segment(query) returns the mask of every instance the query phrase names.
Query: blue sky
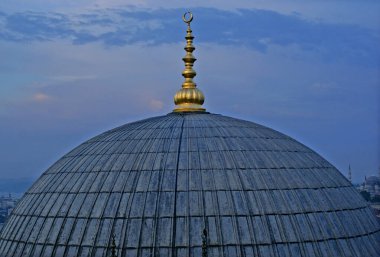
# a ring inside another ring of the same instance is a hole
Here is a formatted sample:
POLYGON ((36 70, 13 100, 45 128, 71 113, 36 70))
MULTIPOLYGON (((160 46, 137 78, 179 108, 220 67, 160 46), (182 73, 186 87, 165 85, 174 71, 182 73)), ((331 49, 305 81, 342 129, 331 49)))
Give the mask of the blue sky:
POLYGON ((346 174, 349 163, 352 167, 354 181, 361 181, 365 175, 376 174, 380 165, 380 120, 379 116, 380 64, 380 3, 375 1, 266 1, 193 1, 191 5, 181 1, 66 1, 59 3, 52 1, 33 0, 0 3, 0 172, 2 178, 38 177, 43 171, 62 155, 85 140, 115 126, 147 117, 169 113, 173 108, 172 97, 181 85, 182 58, 186 25, 181 20, 182 13, 190 9, 194 14, 193 31, 195 36, 197 83, 206 96, 205 106, 209 111, 261 123, 291 136, 315 150, 346 174))

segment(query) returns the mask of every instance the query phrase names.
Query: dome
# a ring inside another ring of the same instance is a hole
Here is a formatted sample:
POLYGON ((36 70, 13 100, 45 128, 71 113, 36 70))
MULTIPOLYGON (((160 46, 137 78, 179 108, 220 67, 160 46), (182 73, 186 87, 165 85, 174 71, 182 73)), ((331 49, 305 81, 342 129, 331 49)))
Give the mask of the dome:
POLYGON ((340 172, 315 152, 293 139, 272 129, 250 122, 215 114, 195 112, 191 113, 173 113, 124 125, 97 136, 83 143, 65 155, 41 175, 20 201, 2 231, 0 237, 0 256, 111 256, 111 244, 114 237, 118 256, 202 257, 202 242, 201 233, 204 227, 208 232, 207 247, 208 257, 218 257, 343 256, 380 256, 379 226, 371 210, 356 190, 340 172))
POLYGON ((374 176, 368 176, 370 177, 366 178, 365 183, 366 185, 373 186, 377 185, 380 186, 380 177, 374 176))

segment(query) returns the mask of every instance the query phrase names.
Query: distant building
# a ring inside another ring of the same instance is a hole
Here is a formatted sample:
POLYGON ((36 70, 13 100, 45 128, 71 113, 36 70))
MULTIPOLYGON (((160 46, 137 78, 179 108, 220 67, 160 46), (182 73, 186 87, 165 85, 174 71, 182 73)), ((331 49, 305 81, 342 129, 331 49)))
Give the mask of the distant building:
POLYGON ((11 213, 15 206, 18 200, 10 194, 6 196, 0 196, 0 231, 7 218, 11 213))
POLYGON ((377 217, 379 222, 380 222, 380 204, 372 204, 371 206, 375 213, 376 217, 377 217))
POLYGON ((17 199, 10 194, 6 196, 0 196, 0 214, 4 214, 9 215, 11 211, 12 211, 15 206, 17 202, 17 199))
POLYGON ((366 178, 362 185, 361 186, 361 191, 365 191, 369 193, 370 193, 371 197, 373 197, 377 195, 380 195, 380 177, 376 176, 371 176, 367 178, 366 178))
POLYGON ((365 177, 365 178, 364 182, 360 185, 359 190, 361 191, 365 191, 369 193, 371 197, 372 198, 376 196, 380 196, 380 168, 378 176, 373 176, 365 177))

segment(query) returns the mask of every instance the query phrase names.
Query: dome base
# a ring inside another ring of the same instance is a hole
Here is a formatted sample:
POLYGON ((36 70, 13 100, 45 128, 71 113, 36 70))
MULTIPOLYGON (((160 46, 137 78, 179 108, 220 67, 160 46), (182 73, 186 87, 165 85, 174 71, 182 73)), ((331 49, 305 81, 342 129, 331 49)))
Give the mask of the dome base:
POLYGON ((176 105, 176 108, 172 111, 175 112, 205 112, 206 110, 206 109, 201 107, 203 106, 199 104, 187 103, 182 103, 178 105, 176 105))

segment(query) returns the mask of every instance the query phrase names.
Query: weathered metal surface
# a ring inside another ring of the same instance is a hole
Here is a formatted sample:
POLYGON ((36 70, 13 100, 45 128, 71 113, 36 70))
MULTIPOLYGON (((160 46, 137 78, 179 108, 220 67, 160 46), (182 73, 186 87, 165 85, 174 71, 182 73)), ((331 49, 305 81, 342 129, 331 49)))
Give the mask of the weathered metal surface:
POLYGON ((182 113, 157 117, 125 125, 104 133, 85 142, 64 156, 48 169, 34 184, 20 201, 0 235, 0 256, 110 256, 112 237, 114 233, 118 256, 202 257, 202 231, 205 227, 208 233, 207 244, 208 256, 213 257, 342 256, 380 256, 380 233, 379 226, 371 211, 358 193, 337 169, 313 151, 289 137, 266 127, 253 123, 218 115, 203 113, 182 113))

